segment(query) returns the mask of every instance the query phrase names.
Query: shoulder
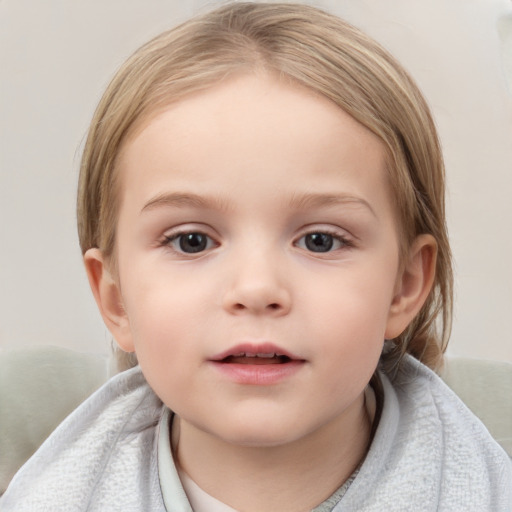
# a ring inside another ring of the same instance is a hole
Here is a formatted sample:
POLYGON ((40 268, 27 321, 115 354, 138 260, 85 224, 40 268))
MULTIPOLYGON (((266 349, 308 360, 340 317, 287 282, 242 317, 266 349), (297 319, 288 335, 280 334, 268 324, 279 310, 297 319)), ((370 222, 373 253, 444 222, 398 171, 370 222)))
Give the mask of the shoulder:
POLYGON ((346 496, 348 502, 352 499, 356 510, 421 510, 444 511, 459 510, 479 512, 504 512, 512 509, 512 464, 506 453, 492 438, 484 426, 436 374, 408 355, 404 360, 398 372, 392 378, 382 374, 384 390, 384 404, 380 422, 368 454, 359 474, 346 496), (371 493, 364 494, 364 487, 372 489, 371 493))
POLYGON ((133 510, 134 497, 138 494, 156 500, 160 499, 155 445, 156 429, 163 410, 161 402, 152 391, 137 367, 114 377, 88 399, 63 422, 19 472, 14 478, 0 502, 3 511, 35 511, 108 510, 109 499, 116 499, 116 509, 133 510), (127 508, 123 508, 119 498, 125 496, 127 508), (112 488, 116 488, 115 497, 111 493, 112 488))
POLYGON ((416 430, 426 428, 426 449, 431 451, 438 460, 439 476, 439 494, 446 500, 460 507, 465 503, 464 510, 476 510, 503 511, 512 509, 512 464, 507 454, 492 437, 484 425, 468 408, 437 374, 410 356, 408 356, 397 376, 393 386, 399 398, 401 415, 404 427, 416 430))
POLYGON ((404 423, 423 423, 422 418, 428 417, 430 422, 438 428, 443 434, 443 445, 446 452, 456 456, 461 455, 465 457, 470 456, 469 449, 473 458, 481 458, 487 461, 489 467, 493 468, 493 463, 510 462, 504 451, 492 437, 484 425, 438 375, 411 356, 407 356, 396 376, 390 383, 399 400, 401 418, 404 423))

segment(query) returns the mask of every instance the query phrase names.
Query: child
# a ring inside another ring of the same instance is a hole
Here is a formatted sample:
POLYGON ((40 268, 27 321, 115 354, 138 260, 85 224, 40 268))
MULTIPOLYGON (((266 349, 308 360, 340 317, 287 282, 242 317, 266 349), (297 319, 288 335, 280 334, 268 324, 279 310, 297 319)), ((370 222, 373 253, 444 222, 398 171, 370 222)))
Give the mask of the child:
POLYGON ((135 354, 140 365, 116 376, 69 417, 16 476, 0 504, 3 511, 310 511, 510 511, 512 507, 512 471, 510 460, 485 429, 429 368, 439 367, 449 332, 452 280, 444 211, 444 170, 436 132, 426 103, 406 73, 381 47, 341 20, 311 7, 289 4, 235 3, 192 20, 146 44, 127 61, 108 88, 93 119, 82 162, 78 203, 79 236, 90 284, 104 320, 124 353, 135 354))

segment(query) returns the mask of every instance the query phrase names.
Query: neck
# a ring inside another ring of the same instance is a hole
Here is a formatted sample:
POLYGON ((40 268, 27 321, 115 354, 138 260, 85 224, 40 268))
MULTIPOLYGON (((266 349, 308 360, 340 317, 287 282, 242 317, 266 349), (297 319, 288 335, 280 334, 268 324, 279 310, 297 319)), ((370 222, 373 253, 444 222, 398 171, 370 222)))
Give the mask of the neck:
POLYGON ((371 420, 362 395, 346 414, 300 439, 283 445, 266 447, 241 446, 222 440, 176 417, 173 423, 173 451, 176 462, 204 491, 234 508, 246 512, 266 511, 293 512, 311 510, 332 495, 351 475, 365 456, 370 438, 371 420))

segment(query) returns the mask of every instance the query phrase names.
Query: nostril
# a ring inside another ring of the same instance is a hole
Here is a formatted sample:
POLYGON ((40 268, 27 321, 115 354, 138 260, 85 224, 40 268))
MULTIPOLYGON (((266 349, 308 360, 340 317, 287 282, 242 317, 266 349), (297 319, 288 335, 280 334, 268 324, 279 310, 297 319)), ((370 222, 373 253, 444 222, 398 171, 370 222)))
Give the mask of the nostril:
POLYGON ((284 311, 283 304, 276 302, 268 304, 262 303, 258 304, 246 304, 242 302, 234 302, 230 307, 231 312, 236 313, 242 313, 246 311, 251 311, 255 313, 260 313, 262 314, 274 312, 277 313, 284 311))

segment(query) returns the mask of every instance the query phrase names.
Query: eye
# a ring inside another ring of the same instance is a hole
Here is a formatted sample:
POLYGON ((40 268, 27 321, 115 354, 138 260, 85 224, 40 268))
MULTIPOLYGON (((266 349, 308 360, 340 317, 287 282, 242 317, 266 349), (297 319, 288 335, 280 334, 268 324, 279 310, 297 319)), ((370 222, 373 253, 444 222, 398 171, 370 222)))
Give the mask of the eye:
POLYGON ((190 254, 200 253, 215 246, 215 242, 210 237, 203 233, 197 232, 188 232, 186 233, 180 233, 166 237, 165 244, 172 247, 176 252, 190 254))
POLYGON ((311 252, 324 253, 339 249, 350 244, 347 240, 340 236, 325 232, 321 232, 319 231, 306 234, 299 239, 296 244, 299 248, 305 249, 311 252))

